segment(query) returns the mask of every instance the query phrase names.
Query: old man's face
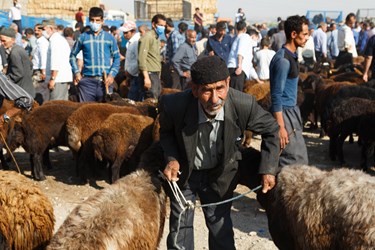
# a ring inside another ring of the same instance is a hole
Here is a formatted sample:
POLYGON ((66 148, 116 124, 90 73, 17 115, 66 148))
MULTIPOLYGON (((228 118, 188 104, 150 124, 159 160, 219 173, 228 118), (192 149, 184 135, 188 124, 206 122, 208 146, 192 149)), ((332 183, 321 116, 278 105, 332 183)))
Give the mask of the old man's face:
POLYGON ((213 83, 209 84, 202 85, 194 84, 192 86, 193 95, 198 98, 201 105, 207 116, 211 118, 215 117, 223 107, 228 93, 229 87, 230 78, 228 77, 227 79, 213 83))

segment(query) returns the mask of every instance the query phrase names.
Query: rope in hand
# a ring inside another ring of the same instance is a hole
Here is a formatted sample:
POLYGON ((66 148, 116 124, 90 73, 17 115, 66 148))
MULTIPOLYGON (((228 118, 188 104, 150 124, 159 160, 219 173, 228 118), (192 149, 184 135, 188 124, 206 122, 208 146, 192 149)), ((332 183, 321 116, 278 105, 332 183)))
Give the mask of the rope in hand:
MULTIPOLYGON (((2 133, 0 131, 1 138, 3 142, 6 147, 7 150, 10 154, 14 162, 19 173, 20 175, 21 173, 21 172, 18 164, 14 156, 7 143, 2 133)), ((0 153, 2 153, 1 151, 0 153)))
POLYGON ((164 174, 164 173, 159 170, 160 176, 165 180, 166 180, 172 191, 173 195, 181 209, 181 211, 179 214, 177 229, 176 235, 174 239, 174 245, 179 249, 185 249, 180 247, 179 247, 177 243, 177 239, 179 232, 180 227, 181 225, 181 221, 182 215, 185 211, 189 209, 202 208, 212 206, 221 205, 235 200, 245 196, 246 195, 252 192, 259 190, 262 186, 260 185, 244 193, 226 200, 218 202, 198 205, 193 203, 191 200, 186 200, 182 192, 177 184, 177 182, 173 181, 169 181, 164 174))

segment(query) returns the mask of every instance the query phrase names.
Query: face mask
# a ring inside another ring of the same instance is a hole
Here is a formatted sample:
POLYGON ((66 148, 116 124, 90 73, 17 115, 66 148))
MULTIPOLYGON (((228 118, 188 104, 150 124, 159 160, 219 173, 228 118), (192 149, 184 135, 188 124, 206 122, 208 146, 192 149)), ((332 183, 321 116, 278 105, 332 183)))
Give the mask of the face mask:
POLYGON ((101 29, 101 24, 92 22, 90 22, 90 26, 93 32, 95 32, 99 31, 100 27, 101 29))
POLYGON ((42 35, 47 39, 51 38, 50 37, 50 36, 45 29, 44 31, 43 29, 42 35))
POLYGON ((160 26, 156 25, 156 32, 158 36, 159 36, 163 35, 165 30, 165 26, 160 26))

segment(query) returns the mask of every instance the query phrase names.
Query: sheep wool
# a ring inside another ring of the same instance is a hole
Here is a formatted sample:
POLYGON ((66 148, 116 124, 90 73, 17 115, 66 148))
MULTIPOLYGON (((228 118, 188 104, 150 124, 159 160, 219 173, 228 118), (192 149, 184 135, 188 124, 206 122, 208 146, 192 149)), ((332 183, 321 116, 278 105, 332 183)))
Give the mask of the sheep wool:
POLYGON ((314 167, 297 165, 283 168, 277 178, 277 184, 275 188, 266 194, 258 194, 258 200, 266 210, 269 223, 270 233, 276 245, 279 249, 371 249, 375 246, 375 178, 358 170, 340 169, 329 171, 323 171, 314 167))
POLYGON ((52 204, 35 183, 24 176, 14 172, 4 171, 0 171, 0 249, 15 249, 19 250, 42 249, 46 246, 53 235, 54 225, 55 221, 52 204))
POLYGON ((160 181, 145 170, 139 170, 120 179, 112 185, 96 193, 74 209, 51 240, 51 244, 46 248, 50 250, 54 249, 74 250, 78 249, 85 250, 89 250, 93 249, 100 250, 113 249, 124 250, 131 249, 156 250, 162 237, 166 211, 166 196, 164 192, 160 181))

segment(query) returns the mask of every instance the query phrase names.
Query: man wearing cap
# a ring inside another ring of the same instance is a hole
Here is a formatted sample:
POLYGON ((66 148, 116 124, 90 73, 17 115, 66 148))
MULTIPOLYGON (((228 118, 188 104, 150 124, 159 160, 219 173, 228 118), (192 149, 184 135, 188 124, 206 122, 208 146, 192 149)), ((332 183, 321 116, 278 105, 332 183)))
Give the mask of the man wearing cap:
POLYGON ((128 80, 127 81, 129 85, 129 89, 128 98, 135 101, 142 101, 143 95, 142 79, 139 77, 138 58, 138 42, 140 38, 140 33, 136 32, 137 28, 135 22, 131 21, 127 21, 118 29, 123 32, 124 37, 127 41, 126 48, 125 65, 124 67, 126 76, 128 80))
POLYGON ((8 66, 7 70, 6 75, 11 81, 18 85, 26 91, 31 97, 35 97, 35 91, 32 82, 32 65, 30 60, 24 48, 16 44, 15 43, 16 32, 10 28, 3 28, 0 32, 0 40, 5 49, 8 56, 8 66))
MULTIPOLYGON (((236 178, 238 167, 238 161, 242 159, 239 147, 244 130, 250 130, 262 135, 262 161, 260 165, 260 173, 262 177, 263 192, 270 190, 275 184, 275 175, 277 171, 279 145, 278 126, 271 114, 261 108, 253 97, 229 87, 230 79, 228 70, 225 62, 217 56, 210 56, 198 60, 191 66, 192 89, 184 92, 163 96, 160 105, 160 140, 166 162, 166 166, 163 172, 168 180, 177 182, 185 198, 194 203, 198 194, 202 204, 222 201, 232 197, 236 184, 236 178)), ((231 208, 231 202, 225 204, 203 208, 209 233, 209 249, 235 249, 234 236, 230 214, 231 208)), ((187 209, 179 221, 179 216, 182 210, 174 197, 171 197, 170 232, 167 239, 167 249, 194 249, 193 222, 194 210, 187 209)))
POLYGON ((47 53, 46 72, 46 82, 48 82, 48 87, 50 91, 50 100, 68 100, 68 95, 69 85, 73 79, 71 67, 69 60, 70 51, 70 47, 66 39, 62 36, 61 36, 57 30, 57 27, 54 20, 44 20, 42 23, 44 29, 43 34, 49 41, 49 45, 47 53))
POLYGON ((114 78, 118 72, 120 64, 120 55, 117 42, 113 36, 107 32, 103 31, 102 26, 104 22, 103 18, 104 14, 103 9, 96 7, 92 7, 89 12, 89 17, 91 30, 81 34, 73 47, 70 56, 70 62, 74 76, 74 83, 78 84, 79 96, 80 102, 97 101, 101 101, 106 93, 106 88, 110 93, 113 89, 114 78), (83 70, 81 72, 77 64, 77 55, 81 50, 83 53, 83 70), (103 83, 103 72, 107 73, 107 77, 103 83))

